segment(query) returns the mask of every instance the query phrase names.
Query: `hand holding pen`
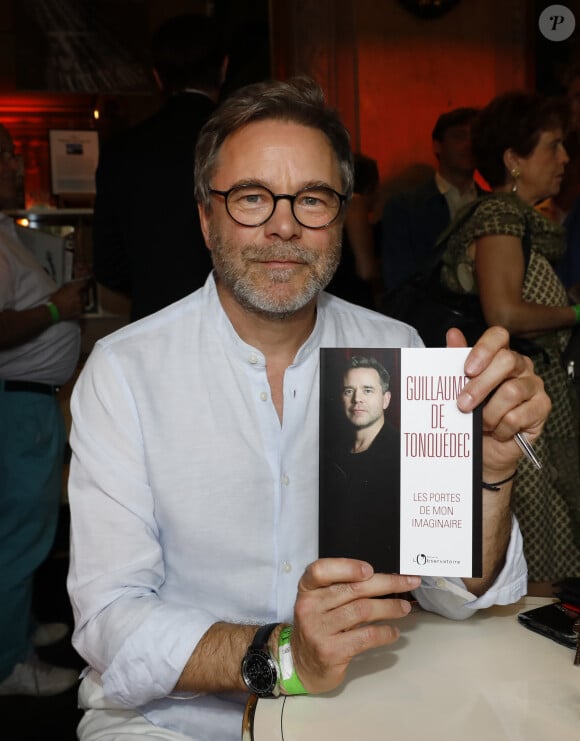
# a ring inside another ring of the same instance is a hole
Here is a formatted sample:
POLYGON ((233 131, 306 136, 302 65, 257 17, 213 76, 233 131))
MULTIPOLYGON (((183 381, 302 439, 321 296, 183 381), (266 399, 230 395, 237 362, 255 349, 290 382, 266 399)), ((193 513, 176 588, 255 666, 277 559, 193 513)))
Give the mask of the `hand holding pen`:
POLYGON ((542 469, 542 463, 538 457, 532 445, 529 441, 525 433, 519 432, 513 437, 523 452, 538 470, 542 469))
MULTIPOLYGON (((530 359, 509 349, 509 333, 502 327, 492 327, 486 331, 472 349, 465 363, 465 374, 470 380, 457 400, 459 408, 464 411, 472 411, 480 404, 484 405, 483 415, 487 441, 483 464, 486 469, 497 471, 514 469, 517 459, 513 459, 513 446, 507 447, 503 444, 513 438, 522 451, 539 471, 543 466, 530 442, 541 432, 551 407, 551 402, 544 389, 543 382, 536 373, 530 359)), ((462 347, 465 341, 460 331, 451 329, 447 334, 447 347, 462 347)))

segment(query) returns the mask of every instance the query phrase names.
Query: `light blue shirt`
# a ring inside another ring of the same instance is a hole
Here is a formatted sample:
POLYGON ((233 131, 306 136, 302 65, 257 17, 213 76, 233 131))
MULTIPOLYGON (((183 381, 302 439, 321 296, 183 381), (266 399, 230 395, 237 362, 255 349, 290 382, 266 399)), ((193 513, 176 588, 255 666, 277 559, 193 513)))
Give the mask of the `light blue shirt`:
MULTIPOLYGON (((316 326, 284 376, 284 410, 282 426, 271 399, 263 353, 240 340, 220 304, 212 275, 202 289, 155 314, 97 342, 72 395, 72 461, 69 485, 72 526, 69 589, 75 615, 74 647, 102 677, 104 694, 115 703, 139 708, 151 721, 202 741, 239 741, 245 696, 192 696, 186 700, 168 697, 198 641, 215 621, 258 623, 292 620, 297 584, 306 566, 317 558, 319 362, 319 347, 394 347, 422 345, 414 329, 326 294, 319 298, 316 326)), ((461 619, 488 601, 514 601, 525 591, 526 573, 518 527, 514 524, 510 555, 494 589, 476 601, 456 579, 451 592, 445 580, 420 590, 424 605, 461 619)))

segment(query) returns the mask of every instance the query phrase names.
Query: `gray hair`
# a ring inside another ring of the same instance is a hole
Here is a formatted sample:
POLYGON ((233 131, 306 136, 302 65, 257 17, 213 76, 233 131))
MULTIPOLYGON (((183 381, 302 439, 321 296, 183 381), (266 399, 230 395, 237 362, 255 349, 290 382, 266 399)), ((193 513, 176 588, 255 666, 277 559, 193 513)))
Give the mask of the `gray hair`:
POLYGON ((344 193, 350 198, 353 190, 353 157, 350 144, 350 136, 337 111, 326 105, 321 87, 311 78, 301 76, 285 81, 269 81, 252 84, 241 88, 223 101, 201 130, 196 146, 195 161, 195 198, 206 210, 210 209, 210 184, 215 170, 220 149, 227 137, 244 126, 254 122, 266 120, 279 120, 291 122, 322 131, 330 142, 338 161, 344 193))

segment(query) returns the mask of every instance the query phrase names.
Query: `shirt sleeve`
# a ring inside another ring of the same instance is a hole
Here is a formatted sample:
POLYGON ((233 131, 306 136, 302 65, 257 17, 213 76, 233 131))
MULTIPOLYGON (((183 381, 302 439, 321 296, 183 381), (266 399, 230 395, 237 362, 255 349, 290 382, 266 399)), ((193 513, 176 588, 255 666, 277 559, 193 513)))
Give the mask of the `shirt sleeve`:
POLYGON ((512 514, 512 525, 505 565, 492 586, 478 598, 467 590, 462 580, 458 578, 445 578, 423 577, 421 587, 413 593, 422 608, 456 620, 467 619, 480 609, 497 604, 501 605, 514 603, 527 593, 527 567, 523 551, 523 538, 516 518, 512 514))
POLYGON ((526 219, 521 207, 510 199, 494 197, 487 197, 477 209, 470 225, 472 239, 488 236, 502 235, 513 236, 522 239, 526 229, 526 219))
POLYGON ((186 663, 201 637, 218 618, 203 609, 170 602, 163 597, 165 566, 160 542, 162 538, 155 517, 155 502, 148 478, 136 404, 128 385, 116 363, 114 355, 96 345, 75 387, 71 400, 72 423, 71 436, 72 457, 69 481, 69 498, 71 517, 71 551, 68 587, 75 618, 73 646, 102 676, 105 695, 123 705, 138 706, 172 691, 186 663))

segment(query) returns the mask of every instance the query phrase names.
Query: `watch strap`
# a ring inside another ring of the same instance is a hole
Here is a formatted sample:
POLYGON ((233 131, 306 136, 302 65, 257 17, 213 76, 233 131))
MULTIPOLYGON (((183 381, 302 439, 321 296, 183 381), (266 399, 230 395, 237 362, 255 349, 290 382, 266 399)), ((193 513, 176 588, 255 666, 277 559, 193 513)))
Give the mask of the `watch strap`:
POLYGON ((274 630, 280 623, 272 623, 261 626, 258 630, 255 635, 252 643, 249 649, 260 649, 264 648, 267 649, 267 642, 271 635, 274 630))

